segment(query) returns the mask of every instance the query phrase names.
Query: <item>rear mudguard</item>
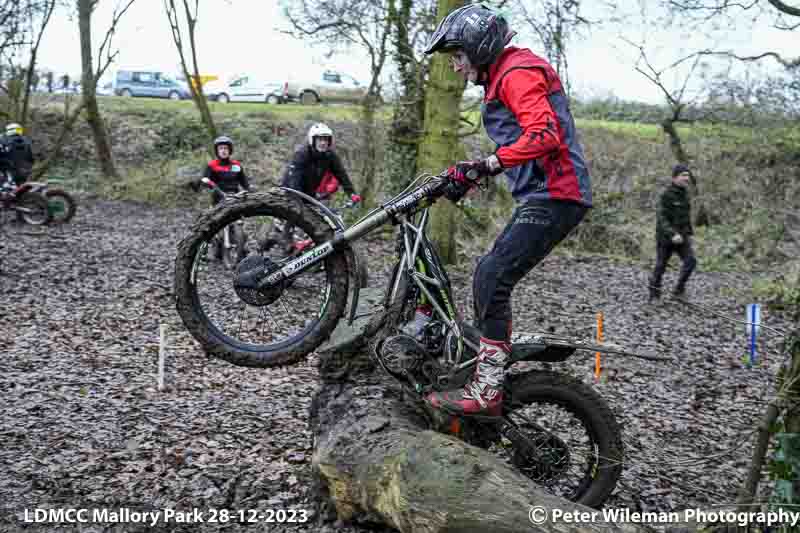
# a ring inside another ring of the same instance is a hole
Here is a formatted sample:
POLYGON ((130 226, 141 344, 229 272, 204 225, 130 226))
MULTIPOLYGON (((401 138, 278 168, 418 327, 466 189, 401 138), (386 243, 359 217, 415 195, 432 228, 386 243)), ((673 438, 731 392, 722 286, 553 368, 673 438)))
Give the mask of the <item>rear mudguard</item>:
MULTIPOLYGON (((348 318, 348 325, 352 325, 355 319, 355 315, 358 305, 360 286, 359 274, 360 270, 359 259, 349 242, 337 245, 346 253, 349 269, 352 279, 351 287, 352 301, 348 318)), ((285 187, 278 187, 281 189, 298 197, 304 201, 309 203, 320 210, 326 223, 330 226, 334 233, 343 233, 346 229, 335 214, 325 205, 314 198, 300 191, 285 187)))

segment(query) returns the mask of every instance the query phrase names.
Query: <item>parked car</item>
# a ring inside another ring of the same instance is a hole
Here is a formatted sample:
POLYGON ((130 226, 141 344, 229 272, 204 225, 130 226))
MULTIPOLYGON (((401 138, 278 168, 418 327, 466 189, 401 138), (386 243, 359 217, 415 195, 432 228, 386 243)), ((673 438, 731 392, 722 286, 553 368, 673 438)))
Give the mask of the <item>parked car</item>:
POLYGON ((156 97, 166 98, 177 100, 191 98, 190 90, 186 84, 177 82, 161 72, 140 70, 118 70, 113 79, 113 91, 115 95, 128 97, 133 96, 156 97))
POLYGON ((113 82, 107 82, 102 84, 98 83, 96 89, 96 94, 99 96, 108 96, 114 94, 113 87, 113 82))
POLYGON ((272 104, 277 104, 285 102, 285 94, 287 86, 286 82, 265 81, 258 77, 250 75, 234 77, 228 84, 217 81, 207 82, 203 87, 204 93, 208 99, 217 101, 221 103, 234 102, 264 102, 272 104))
POLYGON ((300 102, 304 104, 315 104, 321 102, 357 102, 363 99, 367 92, 367 88, 350 75, 332 70, 326 70, 309 79, 298 81, 289 81, 287 85, 286 96, 288 100, 300 102))

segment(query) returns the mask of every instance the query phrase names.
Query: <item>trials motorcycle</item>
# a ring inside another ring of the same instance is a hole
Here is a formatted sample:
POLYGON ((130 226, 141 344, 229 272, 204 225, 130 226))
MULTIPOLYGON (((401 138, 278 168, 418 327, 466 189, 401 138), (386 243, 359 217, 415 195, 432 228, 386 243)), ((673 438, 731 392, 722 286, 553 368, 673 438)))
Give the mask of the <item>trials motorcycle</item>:
MULTIPOLYGON (((445 173, 420 176, 398 195, 368 213, 350 227, 315 198, 289 188, 275 187, 262 193, 238 195, 201 216, 178 246, 174 282, 177 310, 188 330, 210 354, 240 366, 261 367, 288 365, 302 360, 326 341, 344 315, 349 291, 353 291, 348 321, 354 322, 359 294, 359 254, 354 251, 354 242, 388 222, 398 226, 397 258, 383 302, 380 334, 373 336, 372 351, 380 366, 420 402, 431 391, 463 387, 474 373, 481 332, 463 320, 454 303, 450 279, 427 234, 430 207, 444 195, 451 182, 445 173), (228 279, 221 279, 202 259, 213 237, 229 224, 238 224, 255 235, 254 242, 277 224, 291 224, 314 244, 299 254, 283 255, 279 246, 265 251, 255 247, 238 263, 228 279), (384 350, 384 341, 413 319, 416 303, 422 297, 433 306, 433 315, 416 343, 411 343, 408 350, 384 350)), ((620 429, 606 401, 590 386, 571 376, 535 366, 530 363, 564 361, 578 350, 626 353, 622 348, 546 334, 520 334, 514 338, 506 381, 503 413, 500 417, 445 416, 439 427, 472 444, 499 454, 512 466, 556 495, 593 507, 601 507, 615 487, 622 471, 623 449, 620 429)))

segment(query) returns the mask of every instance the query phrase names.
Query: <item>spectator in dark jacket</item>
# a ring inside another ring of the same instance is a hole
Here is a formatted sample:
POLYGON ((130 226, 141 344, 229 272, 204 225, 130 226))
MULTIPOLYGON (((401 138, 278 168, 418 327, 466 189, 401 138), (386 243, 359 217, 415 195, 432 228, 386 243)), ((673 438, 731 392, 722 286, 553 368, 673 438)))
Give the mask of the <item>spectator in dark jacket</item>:
POLYGON ((656 265, 650 281, 650 302, 660 298, 661 292, 662 278, 669 260, 676 251, 682 260, 680 275, 672 294, 677 298, 685 298, 685 286, 696 265, 696 261, 691 243, 691 237, 693 233, 691 222, 691 209, 688 191, 688 185, 691 178, 691 170, 685 165, 679 164, 673 168, 671 184, 661 196, 658 203, 656 232, 657 254, 656 265))
POLYGON ((297 149, 283 176, 282 185, 302 192, 310 196, 314 197, 317 192, 327 195, 336 190, 339 183, 354 203, 360 202, 361 198, 356 192, 340 158, 333 148, 333 131, 326 125, 318 122, 310 128, 307 135, 307 143, 297 149))
MULTIPOLYGON (((298 191, 324 202, 336 192, 341 185, 354 204, 361 202, 361 197, 356 192, 340 158, 333 148, 334 144, 333 131, 324 123, 315 123, 307 132, 307 143, 298 147, 282 178, 281 185, 298 191)), ((291 251, 294 228, 292 224, 277 224, 260 244, 261 251, 267 250, 277 242, 287 251, 291 251)))

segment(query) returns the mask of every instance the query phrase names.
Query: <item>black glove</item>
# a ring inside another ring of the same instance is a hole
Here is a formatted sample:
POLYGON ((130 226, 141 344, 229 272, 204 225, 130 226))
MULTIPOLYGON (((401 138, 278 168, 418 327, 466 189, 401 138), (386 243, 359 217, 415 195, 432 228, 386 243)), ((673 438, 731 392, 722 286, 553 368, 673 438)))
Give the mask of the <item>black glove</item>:
POLYGON ((467 181, 476 182, 488 176, 495 176, 501 173, 503 169, 501 162, 493 155, 488 158, 476 160, 459 162, 448 170, 449 177, 456 181, 467 181))
POLYGON ((452 180, 444 187, 444 196, 453 203, 458 203, 469 191, 472 187, 466 182, 452 180))
POLYGON ((194 192, 198 192, 200 188, 200 183, 202 183, 198 180, 192 180, 188 185, 194 192))

